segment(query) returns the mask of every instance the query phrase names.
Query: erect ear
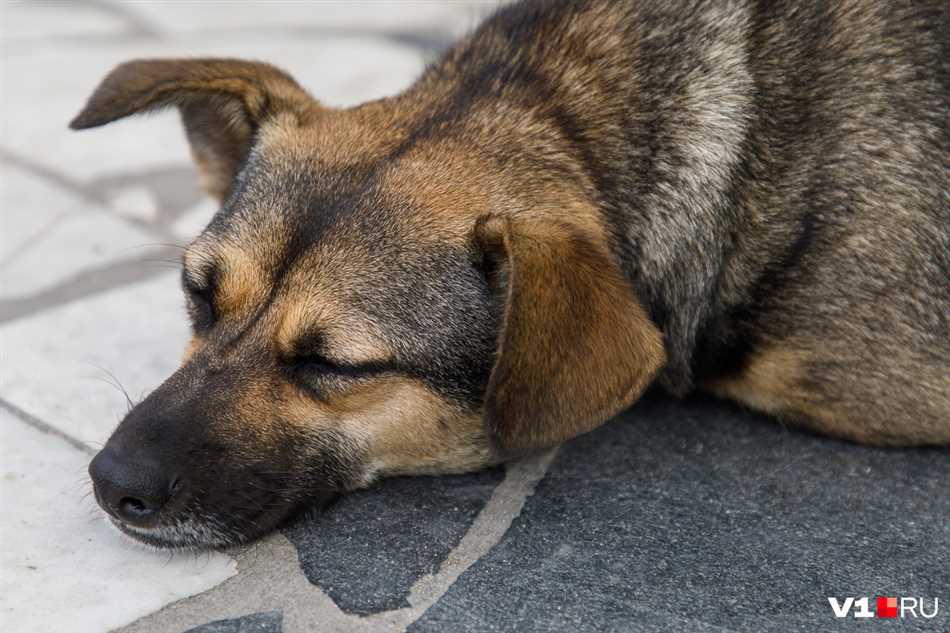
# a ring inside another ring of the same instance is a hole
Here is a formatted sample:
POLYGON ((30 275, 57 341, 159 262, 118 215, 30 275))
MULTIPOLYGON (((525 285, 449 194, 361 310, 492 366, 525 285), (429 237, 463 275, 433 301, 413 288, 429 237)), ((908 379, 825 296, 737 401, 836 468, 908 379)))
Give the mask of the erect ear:
POLYGON ((293 113, 300 121, 319 111, 319 105, 286 73, 268 64, 240 60, 207 58, 197 59, 134 60, 120 65, 106 76, 81 111, 69 125, 77 130, 100 126, 130 115, 175 105, 179 107, 188 139, 202 175, 202 184, 209 193, 220 200, 228 195, 236 175, 249 150, 254 133, 263 121, 279 112, 293 113))
POLYGON ((605 246, 576 227, 561 223, 506 219, 490 215, 476 226, 476 238, 496 280, 504 305, 496 362, 490 378, 485 401, 485 425, 498 450, 507 456, 550 446, 595 428, 635 401, 666 361, 662 335, 648 317, 605 246))

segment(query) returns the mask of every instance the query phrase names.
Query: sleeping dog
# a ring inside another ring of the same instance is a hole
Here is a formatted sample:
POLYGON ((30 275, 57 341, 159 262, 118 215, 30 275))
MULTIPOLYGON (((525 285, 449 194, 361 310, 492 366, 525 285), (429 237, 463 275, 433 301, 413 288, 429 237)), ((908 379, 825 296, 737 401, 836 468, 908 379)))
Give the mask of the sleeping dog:
POLYGON ((225 59, 139 60, 120 65, 105 78, 70 127, 84 129, 157 108, 177 106, 205 188, 222 206, 184 255, 182 283, 195 333, 179 370, 130 411, 90 466, 96 497, 118 528, 142 542, 161 547, 210 547, 243 542, 269 531, 295 509, 388 475, 469 471, 562 443, 607 421, 654 383, 676 396, 701 389, 816 431, 873 445, 950 443, 950 37, 950 5, 945 0, 800 2, 529 1, 502 8, 399 95, 343 110, 322 106, 284 72, 264 63, 225 59))

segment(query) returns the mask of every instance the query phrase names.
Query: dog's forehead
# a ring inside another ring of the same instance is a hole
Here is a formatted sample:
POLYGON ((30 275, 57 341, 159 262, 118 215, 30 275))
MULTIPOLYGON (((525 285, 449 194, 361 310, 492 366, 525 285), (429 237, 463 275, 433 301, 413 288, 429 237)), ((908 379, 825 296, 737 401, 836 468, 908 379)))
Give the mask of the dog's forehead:
POLYGON ((315 251, 321 247, 339 245, 341 240, 354 239, 377 232, 393 222, 393 216, 381 201, 372 176, 353 167, 329 169, 313 161, 255 148, 238 177, 231 196, 224 203, 207 228, 192 246, 191 251, 212 254, 226 245, 231 250, 239 250, 263 268, 272 269, 286 266, 288 258, 297 259, 302 253, 315 251), (354 223, 359 223, 361 233, 351 230, 354 223))
POLYGON ((238 247, 265 268, 288 270, 288 260, 324 258, 339 261, 341 252, 349 255, 350 263, 359 257, 375 259, 398 252, 402 260, 419 251, 424 243, 452 244, 463 248, 474 222, 473 213, 488 206, 477 186, 462 181, 458 174, 469 174, 469 180, 480 182, 471 169, 450 164, 467 158, 465 149, 421 144, 405 152, 393 138, 379 131, 387 127, 362 109, 353 113, 340 113, 307 128, 277 122, 263 129, 236 181, 232 195, 196 245, 211 249, 223 242, 238 247))
POLYGON ((316 325, 334 322, 365 331, 368 322, 390 330, 416 329, 415 322, 426 317, 418 313, 420 304, 441 304, 460 292, 471 293, 473 279, 463 231, 448 228, 438 215, 420 201, 403 176, 396 177, 388 164, 369 169, 364 164, 329 165, 308 158, 272 152, 257 152, 250 157, 232 197, 186 254, 186 269, 215 268, 220 300, 247 308, 269 302, 286 315, 279 331, 287 342, 316 325))

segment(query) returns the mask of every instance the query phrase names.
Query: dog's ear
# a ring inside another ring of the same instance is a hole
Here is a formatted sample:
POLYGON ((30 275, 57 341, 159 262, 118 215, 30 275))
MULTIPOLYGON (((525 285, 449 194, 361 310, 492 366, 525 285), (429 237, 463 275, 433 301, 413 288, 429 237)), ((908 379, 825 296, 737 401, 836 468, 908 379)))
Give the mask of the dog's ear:
POLYGON ((202 176, 202 184, 210 194, 221 200, 229 193, 235 176, 247 154, 255 131, 263 121, 279 112, 291 112, 300 120, 310 116, 319 110, 319 105, 286 73, 268 64, 239 60, 210 58, 206 59, 181 59, 135 60, 120 65, 107 75, 92 95, 86 105, 70 124, 71 128, 79 130, 103 125, 130 115, 175 105, 180 109, 187 136, 202 176))
POLYGON ((594 428, 635 401, 666 361, 662 336, 647 315, 605 246, 576 227, 561 223, 510 219, 492 216, 479 220, 474 233, 490 279, 503 304, 498 348, 485 399, 485 422, 489 435, 502 455, 513 455, 551 446, 594 428))

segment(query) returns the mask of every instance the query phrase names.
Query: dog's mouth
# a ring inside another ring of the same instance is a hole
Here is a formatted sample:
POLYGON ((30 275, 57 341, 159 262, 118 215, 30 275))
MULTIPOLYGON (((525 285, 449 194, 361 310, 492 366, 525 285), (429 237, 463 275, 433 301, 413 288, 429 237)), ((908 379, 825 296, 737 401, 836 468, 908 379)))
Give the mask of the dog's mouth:
POLYGON ((149 528, 136 527, 109 516, 109 521, 124 535, 139 543, 155 549, 168 550, 191 550, 224 548, 236 544, 227 537, 210 526, 190 521, 178 523, 174 525, 149 528))
POLYGON ((108 444, 90 462, 89 473, 96 502, 121 534, 148 547, 167 550, 182 549, 222 549, 243 544, 266 535, 303 508, 322 508, 342 491, 352 489, 352 479, 343 476, 351 471, 311 453, 293 453, 299 445, 295 442, 291 448, 260 451, 254 456, 234 450, 215 447, 216 451, 179 449, 172 460, 157 450, 146 451, 139 445, 131 458, 127 447, 108 444))
POLYGON ((108 514, 109 521, 124 535, 149 547, 166 550, 170 549, 189 550, 222 549, 242 544, 259 537, 273 530, 288 516, 294 513, 295 507, 290 505, 285 509, 263 509, 239 520, 226 521, 210 515, 170 517, 152 526, 136 526, 108 514))
POLYGON ((322 511, 338 497, 340 493, 327 491, 299 504, 281 504, 275 500, 252 511, 235 511, 222 514, 228 519, 206 513, 185 511, 172 515, 166 515, 148 526, 134 525, 105 512, 109 521, 120 533, 138 543, 158 550, 193 550, 224 549, 244 544, 271 532, 304 508, 322 511))

